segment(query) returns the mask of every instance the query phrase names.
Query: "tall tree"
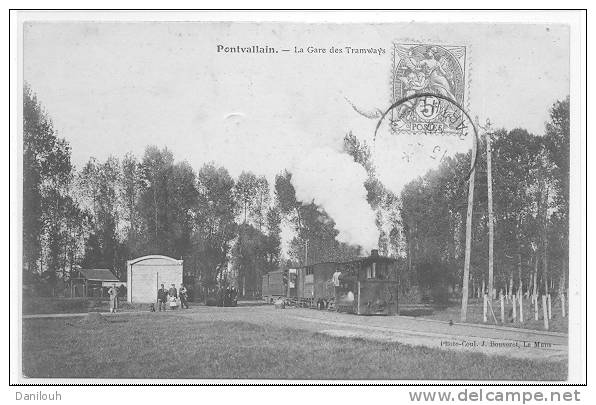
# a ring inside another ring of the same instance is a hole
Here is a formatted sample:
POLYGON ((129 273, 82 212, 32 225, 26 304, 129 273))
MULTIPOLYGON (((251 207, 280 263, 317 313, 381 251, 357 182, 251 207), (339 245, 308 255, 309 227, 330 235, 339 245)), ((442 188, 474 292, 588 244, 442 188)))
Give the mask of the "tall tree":
POLYGON ((256 186, 254 203, 250 210, 250 216, 253 223, 262 233, 264 231, 263 227, 267 224, 267 216, 270 203, 270 193, 269 184, 265 176, 259 176, 256 180, 256 186))
POLYGON ((278 268, 281 254, 281 222, 282 220, 280 210, 275 206, 268 208, 267 215, 267 237, 265 249, 267 268, 267 272, 272 271, 278 268))
POLYGON ((568 272, 569 228, 570 156, 570 123, 569 119, 570 109, 569 95, 565 100, 555 102, 550 111, 550 120, 547 124, 545 135, 546 157, 552 164, 552 176, 553 192, 551 221, 554 229, 559 231, 555 233, 551 232, 552 243, 548 244, 551 250, 550 254, 558 261, 561 293, 566 285, 566 276, 568 272))
POLYGON ((247 222, 249 218, 249 215, 257 200, 258 179, 256 175, 251 172, 243 171, 238 178, 234 188, 234 197, 238 204, 243 224, 247 222))
POLYGON ((192 235, 194 227, 194 222, 195 212, 198 202, 198 195, 196 174, 188 162, 183 161, 174 165, 172 169, 167 191, 168 195, 167 201, 168 205, 167 209, 169 213, 168 222, 169 220, 167 239, 169 246, 168 253, 173 256, 181 258, 191 253, 192 247, 192 235))
POLYGON ((194 215, 195 231, 193 237, 193 244, 192 267, 196 282, 200 282, 203 287, 212 288, 221 281, 228 264, 228 257, 232 241, 237 235, 237 227, 234 221, 237 206, 234 197, 234 181, 225 168, 216 166, 210 163, 203 166, 200 170, 198 176, 198 203, 194 215))
POLYGON ((140 193, 142 184, 141 181, 141 166, 134 155, 127 153, 122 160, 121 165, 121 183, 119 188, 120 192, 119 196, 124 213, 123 218, 128 224, 127 239, 130 246, 135 251, 138 243, 137 239, 140 225, 140 220, 138 212, 138 207, 140 193))
POLYGON ((231 258, 234 269, 237 276, 238 285, 243 296, 249 295, 253 296, 260 293, 261 283, 260 284, 261 277, 267 269, 267 236, 250 224, 243 223, 238 226, 238 236, 234 245, 231 251, 231 258))
POLYGON ((86 267, 107 268, 114 271, 117 275, 124 271, 121 242, 118 230, 120 219, 119 213, 120 209, 119 188, 121 182, 120 177, 120 165, 117 159, 111 156, 102 164, 92 157, 81 171, 78 180, 78 188, 81 192, 83 202, 92 213, 93 230, 89 236, 93 242, 87 247, 85 257, 82 264, 86 267))
POLYGON ((63 250, 64 240, 63 230, 68 201, 68 190, 72 177, 72 167, 70 159, 70 147, 66 141, 56 136, 52 123, 29 86, 25 83, 23 97, 23 248, 24 270, 31 272, 49 271, 55 273, 62 265, 59 259, 63 250), (44 251, 46 256, 44 266, 44 251))
POLYGON ((139 204, 139 213, 143 220, 146 251, 150 251, 156 254, 167 254, 168 246, 166 236, 169 227, 168 194, 168 182, 170 178, 174 163, 173 154, 166 148, 161 150, 154 146, 147 146, 141 165, 141 176, 142 186, 139 204))

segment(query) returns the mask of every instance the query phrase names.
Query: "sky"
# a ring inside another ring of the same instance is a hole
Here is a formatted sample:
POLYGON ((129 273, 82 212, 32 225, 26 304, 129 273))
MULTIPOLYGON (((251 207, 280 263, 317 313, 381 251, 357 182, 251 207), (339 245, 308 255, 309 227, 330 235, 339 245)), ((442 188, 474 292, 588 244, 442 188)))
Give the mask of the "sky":
MULTIPOLYGON (((177 160, 187 160, 197 170, 208 160, 224 165, 234 177, 246 169, 272 178, 284 168, 302 172, 302 184, 295 184, 299 196, 323 204, 338 195, 345 197, 346 205, 332 208, 340 218, 363 193, 343 180, 349 175, 358 180, 364 175, 340 156, 343 136, 349 131, 372 144, 376 122, 356 113, 346 99, 364 110, 386 109, 390 104, 391 43, 428 43, 466 46, 468 57, 466 107, 483 122, 489 117, 494 127, 513 128, 522 127, 538 135, 542 134, 551 104, 569 94, 569 29, 564 25, 399 23, 393 24, 346 24, 150 22, 28 22, 24 24, 23 75, 54 122, 57 133, 71 144, 74 165, 80 167, 92 156, 101 160, 131 152, 141 158, 146 145, 168 146, 177 160), (385 54, 294 53, 294 47, 308 48, 384 48, 385 54), (268 46, 291 51, 268 54, 217 53, 217 46, 268 46), (341 184, 341 190, 334 190, 332 184, 341 184)), ((423 173, 435 163, 421 158, 407 163, 401 158, 406 141, 382 130, 373 149, 381 180, 396 192, 408 181, 423 173)), ((358 227, 346 218, 346 240, 358 227)), ((361 212, 363 218, 370 218, 370 212, 361 212)))

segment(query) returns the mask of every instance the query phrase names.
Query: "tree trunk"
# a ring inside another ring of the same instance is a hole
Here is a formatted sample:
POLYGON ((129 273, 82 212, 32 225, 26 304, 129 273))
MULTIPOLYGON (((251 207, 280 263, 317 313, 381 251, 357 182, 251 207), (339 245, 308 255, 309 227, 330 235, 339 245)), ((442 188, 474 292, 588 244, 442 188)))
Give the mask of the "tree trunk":
POLYGON ((544 185, 545 193, 543 205, 543 267, 543 274, 545 291, 544 293, 545 295, 549 293, 548 278, 548 191, 544 185))
POLYGON ((153 180, 154 180, 152 185, 153 191, 154 212, 155 230, 155 242, 157 242, 158 236, 158 216, 157 197, 157 193, 155 181, 155 175, 153 180))
POLYGON ((412 246, 411 237, 411 232, 408 232, 408 240, 407 244, 408 250, 408 277, 411 277, 412 273, 412 251, 411 244, 412 246))
POLYGON ((537 288, 537 282, 538 268, 538 264, 539 254, 537 251, 535 254, 534 260, 535 260, 534 264, 533 281, 533 287, 532 291, 534 296, 536 296, 538 295, 537 288))
POLYGON ((544 237, 543 264, 543 276, 545 292, 543 293, 547 294, 549 293, 548 278, 548 237, 546 229, 546 223, 545 225, 544 237))
POLYGON ((519 280, 518 293, 520 301, 522 299, 523 291, 522 269, 522 257, 521 253, 518 253, 518 278, 519 280))
POLYGON ((566 277, 565 273, 562 273, 559 280, 559 294, 560 296, 565 293, 566 288, 566 277))

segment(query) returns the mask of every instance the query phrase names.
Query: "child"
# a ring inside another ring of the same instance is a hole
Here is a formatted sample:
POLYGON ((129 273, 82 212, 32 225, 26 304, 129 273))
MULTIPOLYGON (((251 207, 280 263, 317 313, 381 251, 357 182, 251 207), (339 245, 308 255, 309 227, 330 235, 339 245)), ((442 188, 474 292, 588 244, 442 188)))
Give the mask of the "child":
POLYGON ((169 301, 170 309, 173 310, 177 309, 178 304, 177 303, 177 298, 175 296, 171 295, 169 298, 169 301))

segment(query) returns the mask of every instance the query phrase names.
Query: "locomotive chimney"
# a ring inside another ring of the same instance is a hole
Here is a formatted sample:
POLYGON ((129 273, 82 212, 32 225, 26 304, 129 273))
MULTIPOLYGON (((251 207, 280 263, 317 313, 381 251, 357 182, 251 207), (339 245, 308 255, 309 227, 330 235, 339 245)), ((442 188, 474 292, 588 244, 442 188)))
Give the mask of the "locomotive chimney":
POLYGON ((371 257, 378 257, 379 255, 378 249, 372 249, 371 252, 371 257))

